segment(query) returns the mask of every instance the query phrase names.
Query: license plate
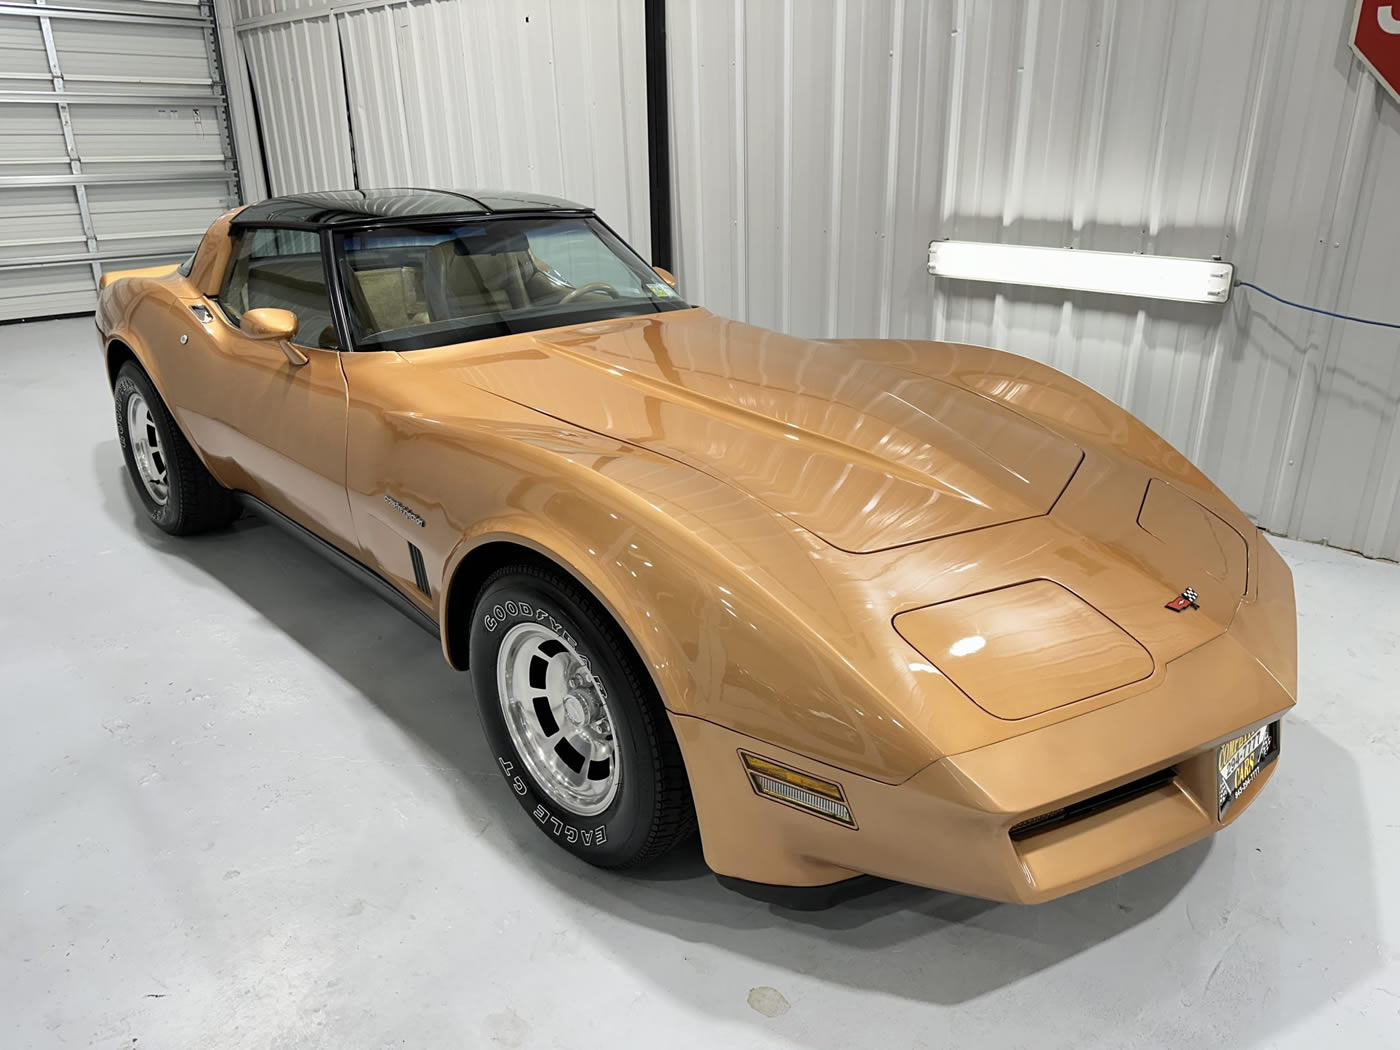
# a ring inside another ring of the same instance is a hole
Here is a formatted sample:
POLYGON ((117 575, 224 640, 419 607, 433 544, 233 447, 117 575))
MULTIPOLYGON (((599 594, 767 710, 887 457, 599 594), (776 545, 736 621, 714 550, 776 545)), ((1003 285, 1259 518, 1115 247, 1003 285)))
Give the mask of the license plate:
POLYGON ((1219 802, 1218 817, 1223 818, 1230 805, 1243 793, 1264 768, 1278 756, 1278 723, 1273 723, 1231 740, 1219 747, 1217 757, 1219 802))

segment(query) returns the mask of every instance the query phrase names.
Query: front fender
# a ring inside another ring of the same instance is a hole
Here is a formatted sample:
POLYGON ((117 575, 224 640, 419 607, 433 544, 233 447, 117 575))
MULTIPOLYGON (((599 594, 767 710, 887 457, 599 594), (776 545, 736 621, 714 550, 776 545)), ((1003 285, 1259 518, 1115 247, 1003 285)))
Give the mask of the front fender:
MULTIPOLYGON (((889 623, 887 581, 728 483, 656 452, 569 424, 449 377, 429 357, 372 353, 344 356, 351 399, 346 477, 362 545, 384 576, 412 582, 407 543, 419 547, 432 587, 433 610, 451 661, 484 571, 471 557, 486 544, 511 541, 551 560, 589 589, 620 625, 642 658, 668 712, 690 715, 885 782, 901 782, 938 757, 932 742, 939 711, 966 702, 945 677, 911 673, 910 662, 923 659, 900 639, 889 623), (393 508, 412 508, 412 521, 393 508)), ((482 360, 531 352, 503 341, 475 349, 482 360)))
POLYGON ((551 561, 586 586, 621 627, 642 658, 669 712, 696 717, 887 783, 903 781, 937 757, 923 736, 910 728, 882 690, 851 657, 851 649, 871 645, 869 628, 832 594, 829 607, 812 612, 811 595, 832 590, 818 563, 827 547, 718 480, 648 452, 609 442, 610 452, 591 461, 575 455, 565 467, 536 465, 499 510, 465 532, 446 560, 439 620, 446 653, 452 663, 451 640, 467 630, 460 618, 472 615, 471 601, 454 591, 480 581, 459 571, 477 549, 502 541, 518 544, 551 561))

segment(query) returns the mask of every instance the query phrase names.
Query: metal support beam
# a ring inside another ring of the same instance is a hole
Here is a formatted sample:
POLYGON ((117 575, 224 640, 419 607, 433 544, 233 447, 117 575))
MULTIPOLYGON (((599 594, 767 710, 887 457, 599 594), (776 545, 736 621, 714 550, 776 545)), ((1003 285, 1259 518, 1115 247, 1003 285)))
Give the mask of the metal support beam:
POLYGON ((97 264, 101 262, 171 258, 182 258, 189 255, 199 242, 195 241, 180 249, 159 250, 135 253, 131 252, 117 252, 77 253, 66 255, 51 256, 21 261, 0 261, 0 271, 7 271, 27 269, 37 269, 84 264, 97 264))
POLYGON ((644 18, 649 177, 649 194, 652 265, 673 269, 672 205, 666 25, 666 0, 644 0, 644 18))
MULTIPOLYGON (((76 180, 83 176, 81 162, 72 129, 69 110, 66 101, 62 100, 66 92, 53 35, 50 18, 41 15, 38 19, 52 81, 54 95, 59 99, 57 106, 66 150, 72 175, 76 180)), ((96 254, 98 247, 95 229, 84 184, 76 181, 73 185, 88 254, 96 254)), ((95 259, 90 265, 95 292, 98 288, 101 276, 101 266, 95 259)), ((42 11, 46 9, 45 0, 35 0, 35 5, 42 11)))
POLYGON ((207 20, 205 16, 170 14, 126 12, 89 8, 34 4, 0 3, 0 15, 27 17, 35 17, 161 24, 179 24, 198 25, 207 20), (37 8, 41 6, 45 9, 41 13, 37 8))
POLYGON ((126 185, 156 184, 201 181, 236 182, 236 173, 226 170, 179 170, 163 172, 105 173, 76 173, 65 176, 57 175, 30 175, 12 176, 0 175, 0 188, 64 186, 82 186, 94 184, 126 185))
POLYGON ((213 94, 178 94, 166 95, 66 92, 64 98, 59 99, 54 92, 22 91, 0 91, 0 102, 11 103, 57 104, 61 102, 66 105, 121 105, 154 106, 210 105, 221 108, 226 104, 221 96, 213 94))
POLYGON ((228 104, 227 74, 224 68, 223 57, 217 14, 212 5, 214 0, 202 0, 201 11, 209 16, 203 28, 203 35, 213 77, 218 81, 220 94, 224 95, 225 103, 219 128, 221 137, 221 151, 227 159, 234 199, 229 203, 243 203, 245 199, 243 178, 237 161, 235 115, 234 107, 228 104))
MULTIPOLYGON (((183 163, 225 162, 228 158, 197 154, 177 155, 112 155, 108 154, 96 155, 87 152, 82 158, 85 163, 120 165, 145 164, 150 165, 163 165, 183 163)), ((67 164, 67 157, 39 156, 31 157, 0 157, 0 167, 25 165, 30 166, 67 164)))
MULTIPOLYGON (((136 230, 105 234, 103 241, 140 241, 178 239, 180 244, 191 238, 197 240, 207 232, 207 227, 173 230, 136 230)), ((23 247, 29 248, 81 242, 83 238, 80 232, 72 236, 65 236, 0 240, 0 248, 10 248, 23 247)))

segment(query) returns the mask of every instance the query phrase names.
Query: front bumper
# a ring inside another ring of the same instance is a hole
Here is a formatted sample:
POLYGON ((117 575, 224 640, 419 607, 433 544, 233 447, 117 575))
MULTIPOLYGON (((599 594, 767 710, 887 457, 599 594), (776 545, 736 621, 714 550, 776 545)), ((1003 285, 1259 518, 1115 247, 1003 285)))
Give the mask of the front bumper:
POLYGON ((1277 721, 1293 704, 1295 641, 1291 581, 1283 561, 1263 542, 1266 552, 1261 590, 1279 598, 1267 605, 1243 604, 1230 631, 1169 663, 1158 687, 1077 717, 935 762, 902 784, 888 785, 776 748, 702 719, 672 716, 690 773, 707 863, 720 875, 769 885, 800 887, 827 885, 863 874, 995 900, 1035 904, 1093 885, 1185 847, 1234 821, 1253 803, 1278 768, 1277 760, 1264 768, 1222 818, 1217 818, 1216 747, 1243 732, 1277 721), (739 762, 741 747, 841 784, 858 827, 849 828, 754 794, 739 762), (1010 831, 1023 821, 1168 770, 1172 776, 1113 805, 1016 840, 1010 831))

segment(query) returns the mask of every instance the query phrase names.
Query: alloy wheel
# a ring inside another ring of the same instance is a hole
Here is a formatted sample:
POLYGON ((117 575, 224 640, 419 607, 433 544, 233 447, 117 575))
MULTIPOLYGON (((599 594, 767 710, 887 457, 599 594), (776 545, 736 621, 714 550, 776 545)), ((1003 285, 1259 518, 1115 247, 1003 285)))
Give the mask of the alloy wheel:
POLYGON ((138 474, 147 493, 156 504, 164 506, 169 498, 169 478, 167 462, 156 425, 148 404, 140 392, 133 392, 127 402, 126 411, 127 432, 138 474))
POLYGON ((497 657, 498 695, 511 741, 538 786, 559 806, 581 816, 595 815, 607 809, 615 797, 620 779, 620 756, 613 734, 613 719, 606 700, 606 688, 581 657, 558 633, 539 623, 522 623, 512 627, 503 639, 497 657))

